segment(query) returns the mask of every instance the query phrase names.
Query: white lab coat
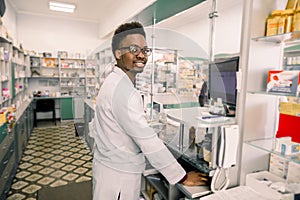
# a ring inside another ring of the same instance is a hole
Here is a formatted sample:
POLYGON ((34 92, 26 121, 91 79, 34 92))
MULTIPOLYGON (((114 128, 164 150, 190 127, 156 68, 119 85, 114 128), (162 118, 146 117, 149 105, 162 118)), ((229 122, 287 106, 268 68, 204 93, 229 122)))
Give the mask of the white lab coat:
POLYGON ((133 84, 127 75, 119 68, 115 67, 114 69, 104 82, 100 90, 96 101, 95 118, 95 129, 94 136, 96 147, 94 154, 93 169, 93 200, 116 200, 120 192, 120 199, 133 200, 137 200, 139 196, 141 174, 145 168, 145 155, 153 167, 161 172, 171 184, 175 184, 184 177, 185 173, 184 169, 178 164, 176 160, 156 134, 148 125, 143 108, 142 99, 140 93, 135 89, 133 84))

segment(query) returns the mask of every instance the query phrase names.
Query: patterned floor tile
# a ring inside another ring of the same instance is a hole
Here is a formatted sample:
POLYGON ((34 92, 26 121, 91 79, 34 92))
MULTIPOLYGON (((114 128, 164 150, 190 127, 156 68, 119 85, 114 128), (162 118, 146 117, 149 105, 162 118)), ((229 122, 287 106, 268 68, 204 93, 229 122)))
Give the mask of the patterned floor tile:
POLYGON ((41 186, 35 185, 33 184, 23 189, 22 192, 29 194, 30 194, 37 192, 40 188, 41 190, 41 186))
POLYGON ((15 182, 17 183, 12 184, 11 188, 15 190, 19 190, 23 188, 29 184, 28 182, 20 181, 19 182, 15 182))
POLYGON ((63 125, 54 127, 44 128, 34 128, 31 134, 27 145, 22 157, 6 200, 36 200, 38 190, 46 186, 55 187, 65 185, 76 182, 90 181, 92 178, 92 154, 88 149, 86 143, 80 138, 75 135, 74 123, 68 122, 63 125))
POLYGON ((52 177, 59 178, 66 174, 66 172, 64 171, 58 170, 50 174, 52 177))
POLYGON ((21 179, 26 177, 31 174, 30 172, 26 171, 21 171, 17 173, 16 173, 15 177, 21 179))
POLYGON ((78 177, 80 176, 78 174, 70 173, 68 174, 61 178, 65 180, 72 181, 74 180, 78 177))
POLYGON ((17 193, 14 194, 7 198, 7 200, 22 200, 26 198, 26 195, 21 194, 17 193))
POLYGON ((45 177, 41 179, 36 183, 38 183, 42 185, 48 185, 54 181, 55 181, 55 179, 50 177, 45 177))
POLYGON ((59 180, 57 181, 56 181, 49 186, 54 187, 56 187, 64 185, 67 185, 69 183, 66 181, 59 180))

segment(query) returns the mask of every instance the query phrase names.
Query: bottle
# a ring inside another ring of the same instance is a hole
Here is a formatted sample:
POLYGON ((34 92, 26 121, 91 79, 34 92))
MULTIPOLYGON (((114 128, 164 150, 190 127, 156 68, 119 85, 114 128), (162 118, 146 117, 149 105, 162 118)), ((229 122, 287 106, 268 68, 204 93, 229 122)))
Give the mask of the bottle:
POLYGON ((194 149, 195 144, 196 130, 194 126, 192 126, 189 130, 189 147, 190 149, 194 149))
POLYGON ((199 100, 200 107, 204 107, 204 106, 207 101, 207 86, 206 82, 203 82, 199 96, 198 102, 199 100))
POLYGON ((272 11, 271 15, 267 18, 266 23, 266 36, 276 35, 278 32, 278 24, 279 20, 281 17, 281 15, 283 11, 281 10, 276 10, 272 11))

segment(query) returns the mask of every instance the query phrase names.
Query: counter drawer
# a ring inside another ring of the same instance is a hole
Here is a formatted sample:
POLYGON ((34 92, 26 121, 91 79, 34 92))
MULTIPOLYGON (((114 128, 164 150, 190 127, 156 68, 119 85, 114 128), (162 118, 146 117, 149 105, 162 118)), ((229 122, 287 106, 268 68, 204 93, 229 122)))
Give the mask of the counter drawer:
POLYGON ((0 199, 6 199, 3 197, 5 197, 9 190, 11 185, 11 182, 14 176, 14 169, 16 162, 16 158, 14 150, 13 152, 9 152, 11 153, 10 157, 6 162, 5 166, 1 174, 0 180, 0 199))
POLYGON ((9 133, 4 139, 2 143, 0 145, 0 161, 2 161, 4 157, 10 146, 11 146, 14 141, 14 135, 13 133, 9 133))

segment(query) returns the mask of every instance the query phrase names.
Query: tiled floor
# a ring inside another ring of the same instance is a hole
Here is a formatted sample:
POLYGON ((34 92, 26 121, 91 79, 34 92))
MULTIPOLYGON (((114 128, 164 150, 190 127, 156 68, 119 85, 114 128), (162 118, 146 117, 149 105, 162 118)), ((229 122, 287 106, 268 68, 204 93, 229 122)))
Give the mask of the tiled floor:
POLYGON ((37 191, 45 186, 55 187, 68 184, 74 182, 88 181, 92 179, 92 174, 91 170, 92 166, 92 156, 87 146, 80 137, 75 136, 75 130, 73 122, 59 124, 54 127, 46 127, 38 123, 38 128, 34 128, 30 137, 27 145, 18 167, 17 172, 12 184, 11 189, 8 194, 7 200, 35 200, 37 195, 37 191))

